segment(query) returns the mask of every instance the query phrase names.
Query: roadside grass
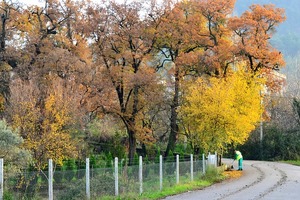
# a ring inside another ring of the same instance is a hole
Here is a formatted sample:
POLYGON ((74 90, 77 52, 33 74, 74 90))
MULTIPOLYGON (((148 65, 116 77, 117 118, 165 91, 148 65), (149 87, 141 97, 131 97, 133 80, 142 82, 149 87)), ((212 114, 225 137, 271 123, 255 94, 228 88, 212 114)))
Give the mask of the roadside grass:
POLYGON ((299 166, 300 166, 300 160, 289 160, 287 161, 282 161, 282 162, 294 165, 299 166))
POLYGON ((125 194, 121 194, 121 195, 117 197, 109 196, 101 197, 101 200, 150 200, 155 199, 153 200, 161 199, 165 197, 174 195, 178 194, 195 190, 199 190, 209 186, 213 184, 224 180, 231 177, 230 175, 224 173, 224 170, 220 168, 208 168, 205 175, 200 175, 202 176, 195 177, 193 182, 184 183, 180 183, 172 186, 164 186, 164 184, 163 183, 163 188, 160 192, 160 190, 156 191, 146 192, 141 195, 135 193, 125 194))

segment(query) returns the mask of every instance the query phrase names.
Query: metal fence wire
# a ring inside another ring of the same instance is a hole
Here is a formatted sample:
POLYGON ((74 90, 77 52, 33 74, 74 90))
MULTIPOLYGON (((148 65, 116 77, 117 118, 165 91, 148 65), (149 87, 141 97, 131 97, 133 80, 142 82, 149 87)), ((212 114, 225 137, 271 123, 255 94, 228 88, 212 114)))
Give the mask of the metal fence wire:
POLYGON ((1 168, 0 178, 4 177, 3 182, 1 185, 0 199, 3 199, 3 195, 9 199, 57 199, 61 200, 74 199, 95 199, 107 196, 112 196, 133 193, 141 194, 142 193, 149 193, 160 190, 166 187, 171 187, 179 183, 187 183, 193 181, 193 177, 198 177, 204 173, 207 163, 206 159, 202 156, 203 159, 191 156, 190 158, 178 158, 172 161, 163 158, 160 163, 143 163, 141 157, 138 165, 130 166, 124 164, 124 162, 118 162, 117 158, 115 159, 114 166, 106 168, 95 168, 89 165, 89 159, 86 160, 86 165, 89 169, 80 167, 72 169, 54 169, 52 175, 48 171, 42 172, 25 170, 18 173, 12 173, 8 171, 3 172, 3 165, 1 168))

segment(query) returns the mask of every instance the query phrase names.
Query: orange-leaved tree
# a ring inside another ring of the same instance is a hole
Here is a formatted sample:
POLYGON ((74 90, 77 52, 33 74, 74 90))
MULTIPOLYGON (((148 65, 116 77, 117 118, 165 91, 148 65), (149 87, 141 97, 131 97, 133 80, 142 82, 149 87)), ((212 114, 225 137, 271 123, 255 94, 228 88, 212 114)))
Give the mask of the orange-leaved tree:
MULTIPOLYGON (((162 17, 162 22, 158 28, 158 36, 157 45, 160 52, 164 57, 161 67, 165 67, 164 65, 167 61, 172 63, 174 67, 169 72, 174 77, 174 81, 168 84, 172 85, 172 93, 167 96, 170 100, 170 107, 171 111, 170 118, 170 135, 165 155, 174 150, 179 131, 178 120, 178 109, 181 103, 180 95, 182 92, 181 86, 184 81, 184 77, 188 75, 197 76, 204 74, 208 74, 212 76, 221 76, 225 74, 226 68, 232 61, 231 43, 230 39, 231 35, 229 30, 226 25, 228 20, 227 17, 233 10, 235 0, 226 1, 220 0, 214 1, 210 0, 208 1, 191 1, 177 2, 166 9, 166 13, 162 17)), ((170 4, 174 1, 169 0, 170 4)))
POLYGON ((137 140, 143 140, 149 136, 148 132, 152 132, 143 124, 143 114, 149 109, 149 105, 156 100, 157 93, 153 92, 158 88, 155 71, 151 64, 151 53, 154 48, 154 44, 156 40, 156 27, 159 20, 154 14, 142 16, 145 11, 142 3, 136 1, 128 4, 122 4, 112 3, 100 9, 102 11, 99 15, 99 10, 91 11, 96 29, 91 31, 93 36, 93 55, 95 63, 92 73, 86 76, 84 85, 87 89, 85 96, 91 104, 92 112, 110 114, 118 117, 123 123, 126 129, 128 137, 128 150, 129 164, 132 164, 136 150, 137 140))
POLYGON ((283 9, 274 7, 276 6, 271 4, 269 5, 252 5, 249 10, 244 13, 239 17, 232 17, 227 26, 233 31, 234 35, 233 41, 235 44, 235 55, 236 61, 246 61, 245 69, 252 72, 256 75, 264 76, 267 78, 266 85, 271 90, 276 90, 280 89, 281 83, 276 83, 276 79, 272 75, 273 70, 278 70, 285 65, 282 53, 270 45, 270 40, 275 32, 275 28, 286 19, 283 9))

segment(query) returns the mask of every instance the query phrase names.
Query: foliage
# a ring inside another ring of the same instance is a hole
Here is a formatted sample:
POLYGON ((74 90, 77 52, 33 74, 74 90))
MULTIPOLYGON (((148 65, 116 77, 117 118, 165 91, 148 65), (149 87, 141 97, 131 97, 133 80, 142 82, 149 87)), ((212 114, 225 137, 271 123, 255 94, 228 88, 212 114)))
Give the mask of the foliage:
POLYGON ((208 181, 209 182, 218 182, 225 179, 227 177, 224 177, 222 172, 224 171, 220 168, 213 167, 209 167, 206 169, 206 173, 203 175, 203 179, 208 181))
POLYGON ((241 146, 241 150, 245 159, 252 159, 277 160, 275 161, 284 160, 298 160, 300 157, 299 150, 300 152, 300 139, 299 141, 300 132, 297 130, 284 132, 281 128, 273 126, 264 126, 264 135, 262 143, 262 147, 261 145, 257 134, 251 134, 250 138, 245 144, 241 146), (259 156, 262 151, 262 158, 259 156))
POLYGON ((89 137, 88 142, 90 143, 89 145, 92 149, 92 153, 105 153, 106 155, 111 154, 111 156, 121 158, 125 158, 126 151, 126 147, 124 143, 126 139, 126 134, 123 130, 122 126, 119 126, 117 120, 112 117, 106 116, 101 119, 97 117, 88 124, 88 128, 87 133, 88 131, 89 137))
POLYGON ((247 159, 251 159, 258 160, 256 159, 277 160, 286 160, 299 159, 300 156, 299 151, 300 140, 299 139, 299 106, 297 98, 292 98, 272 95, 271 97, 264 99, 264 103, 268 105, 267 109, 269 117, 269 121, 264 121, 263 127, 259 127, 259 129, 252 132, 248 140, 245 144, 240 147, 243 152, 243 156, 247 159), (260 140, 260 136, 261 132, 260 128, 262 128, 263 138, 262 143, 260 140))
MULTIPOLYGON (((178 112, 182 104, 183 86, 190 78, 208 76, 220 78, 227 76, 234 67, 234 62, 243 63, 243 70, 255 76, 263 74, 268 77, 267 86, 277 89, 282 85, 269 76, 273 70, 278 70, 284 63, 282 54, 271 46, 269 42, 277 26, 285 20, 284 11, 272 5, 254 5, 239 17, 232 15, 236 0, 218 0, 182 1, 168 0, 160 2, 134 1, 126 1, 122 3, 101 1, 96 3, 91 1, 58 1, 50 0, 45 2, 44 7, 36 6, 25 7, 15 2, 3 1, 1 5, 2 27, 0 32, 1 74, 0 74, 2 102, 11 103, 0 107, 1 114, 20 129, 20 133, 25 140, 24 146, 32 151, 38 168, 45 168, 43 164, 47 158, 52 157, 59 164, 68 157, 74 157, 75 146, 79 148, 81 156, 87 155, 85 143, 75 144, 71 126, 76 122, 76 134, 88 141, 96 152, 100 149, 102 140, 109 138, 117 132, 126 130, 127 142, 122 137, 122 146, 111 154, 123 155, 124 151, 128 152, 129 164, 133 161, 136 149, 140 145, 146 147, 158 142, 163 143, 169 140, 166 153, 174 152, 176 142, 179 137, 178 112), (101 119, 115 119, 108 123, 88 125, 97 117, 101 119), (94 135, 96 128, 105 126, 110 128, 102 131, 100 136, 94 135), (159 73, 164 69, 168 78, 159 73)), ((121 141, 113 137, 108 143, 116 139, 115 147, 121 141)))
POLYGON ((116 119, 110 116, 105 116, 102 118, 97 117, 94 119, 87 125, 88 131, 91 136, 91 137, 98 138, 102 141, 105 141, 111 139, 122 127, 117 126, 118 123, 116 119))
POLYGON ((13 129, 7 125, 6 121, 1 119, 0 124, 0 157, 4 159, 5 160, 4 165, 5 163, 5 167, 9 169, 11 173, 16 172, 25 167, 31 162, 31 157, 30 152, 22 148, 23 140, 23 138, 19 136, 17 131, 13 131, 13 129))
POLYGON ((0 97, 0 113, 4 111, 5 109, 5 100, 3 96, 1 94, 0 97))
POLYGON ((38 169, 43 169, 46 165, 48 159, 52 158, 55 163, 62 165, 62 161, 70 156, 71 157, 75 155, 76 150, 74 144, 70 135, 70 131, 68 128, 71 122, 68 114, 67 107, 61 102, 59 98, 51 94, 46 100, 45 105, 45 112, 41 114, 41 110, 35 107, 34 102, 20 102, 20 112, 14 116, 14 128, 20 128, 20 133, 24 138, 24 142, 23 146, 27 149, 33 153, 33 157, 35 162, 35 167, 38 169))
POLYGON ((255 129, 255 126, 260 119, 261 110, 260 99, 260 86, 257 81, 245 73, 235 72, 232 75, 222 79, 210 78, 209 81, 199 78, 196 82, 192 83, 186 95, 186 104, 181 109, 184 125, 187 127, 189 139, 191 143, 197 144, 206 151, 219 151, 222 149, 226 149, 226 144, 243 144, 247 139, 251 131, 255 129))

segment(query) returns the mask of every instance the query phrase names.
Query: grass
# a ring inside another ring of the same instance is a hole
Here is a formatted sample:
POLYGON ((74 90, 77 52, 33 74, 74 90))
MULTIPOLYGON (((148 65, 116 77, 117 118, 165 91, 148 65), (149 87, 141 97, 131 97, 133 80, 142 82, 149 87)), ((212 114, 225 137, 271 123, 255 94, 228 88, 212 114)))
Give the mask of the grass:
MULTIPOLYGON (((165 197, 174 195, 190 191, 202 189, 213 184, 221 181, 227 178, 233 177, 234 172, 228 172, 224 173, 222 169, 218 168, 211 168, 207 169, 206 174, 195 178, 193 182, 185 183, 181 183, 171 186, 166 186, 163 184, 164 185, 162 190, 160 191, 154 190, 150 192, 146 192, 141 195, 135 193, 125 194, 120 195, 122 196, 117 197, 109 196, 101 197, 101 200, 150 200, 155 199, 155 200, 164 198, 165 197)), ((235 176, 237 177, 237 175, 234 175, 235 176)))
POLYGON ((172 187, 166 187, 161 191, 156 191, 143 193, 142 195, 134 194, 135 193, 122 195, 118 197, 107 196, 105 197, 101 197, 101 200, 143 200, 160 199, 165 197, 174 195, 194 190, 202 189, 203 188, 211 185, 215 182, 212 182, 204 180, 198 180, 200 181, 195 181, 188 183, 175 185, 172 187))
POLYGON ((282 161, 285 163, 292 164, 293 165, 300 166, 300 160, 289 160, 287 161, 282 161))

